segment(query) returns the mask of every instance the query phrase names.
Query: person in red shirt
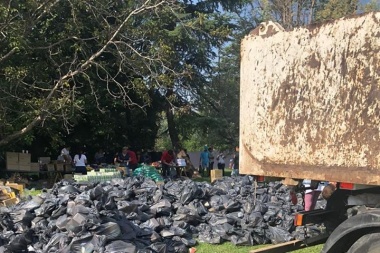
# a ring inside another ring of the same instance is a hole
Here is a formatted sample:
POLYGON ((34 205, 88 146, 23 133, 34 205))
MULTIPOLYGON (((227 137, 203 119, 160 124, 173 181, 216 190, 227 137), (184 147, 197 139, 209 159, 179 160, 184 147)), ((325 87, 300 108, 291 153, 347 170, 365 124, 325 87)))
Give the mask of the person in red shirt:
POLYGON ((162 171, 162 176, 165 177, 170 176, 170 169, 174 164, 174 154, 173 150, 167 150, 169 151, 164 151, 161 157, 162 171))
POLYGON ((128 147, 127 153, 129 157, 129 167, 132 171, 132 172, 137 168, 138 164, 138 162, 137 157, 135 152, 130 149, 130 147, 128 147))

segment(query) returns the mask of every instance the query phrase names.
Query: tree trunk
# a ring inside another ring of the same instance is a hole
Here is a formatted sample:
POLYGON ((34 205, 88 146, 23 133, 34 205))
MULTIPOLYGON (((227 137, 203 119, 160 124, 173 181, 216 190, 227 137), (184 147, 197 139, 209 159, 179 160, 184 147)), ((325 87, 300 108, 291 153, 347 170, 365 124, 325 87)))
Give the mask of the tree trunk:
POLYGON ((180 150, 182 147, 181 143, 179 139, 179 136, 178 132, 174 118, 173 108, 171 104, 168 99, 169 96, 173 94, 173 91, 169 90, 166 95, 167 97, 165 109, 166 119, 167 117, 168 128, 170 139, 172 143, 172 147, 176 150, 180 150))

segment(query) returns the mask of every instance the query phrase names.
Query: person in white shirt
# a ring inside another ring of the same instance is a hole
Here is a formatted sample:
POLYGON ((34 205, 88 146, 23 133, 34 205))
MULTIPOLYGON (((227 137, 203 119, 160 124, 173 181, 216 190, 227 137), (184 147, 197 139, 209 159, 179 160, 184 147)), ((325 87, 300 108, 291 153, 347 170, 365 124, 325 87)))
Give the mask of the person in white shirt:
POLYGON ((222 175, 225 176, 224 170, 225 168, 225 161, 224 159, 225 157, 223 153, 220 153, 217 157, 217 165, 219 170, 222 170, 222 175))
POLYGON ((74 157, 75 171, 75 173, 82 173, 84 175, 88 174, 87 173, 86 167, 87 159, 86 155, 83 154, 83 150, 79 150, 78 155, 77 153, 74 157))
POLYGON ((71 164, 72 160, 72 157, 70 155, 70 148, 71 147, 68 146, 64 147, 61 151, 61 152, 59 156, 58 156, 57 160, 63 162, 67 164, 71 164))

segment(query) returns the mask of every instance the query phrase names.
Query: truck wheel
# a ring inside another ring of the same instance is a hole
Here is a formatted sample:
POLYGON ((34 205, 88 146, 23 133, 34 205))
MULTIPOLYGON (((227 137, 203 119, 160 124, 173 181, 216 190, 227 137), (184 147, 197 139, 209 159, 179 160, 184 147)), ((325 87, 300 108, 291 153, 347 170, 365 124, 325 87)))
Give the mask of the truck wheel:
POLYGON ((367 234, 359 238, 351 247, 347 253, 365 253, 363 252, 370 253, 376 253, 380 252, 380 233, 373 233, 371 234, 367 234))

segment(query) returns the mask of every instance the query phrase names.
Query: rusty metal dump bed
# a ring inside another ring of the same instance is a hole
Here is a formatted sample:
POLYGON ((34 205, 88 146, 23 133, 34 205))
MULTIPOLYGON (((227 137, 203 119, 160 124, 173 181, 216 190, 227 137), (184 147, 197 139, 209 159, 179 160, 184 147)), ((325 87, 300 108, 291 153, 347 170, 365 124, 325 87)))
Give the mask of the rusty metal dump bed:
POLYGON ((344 181, 354 183, 380 185, 380 12, 350 18, 346 18, 315 26, 299 28, 286 32, 278 24, 269 22, 254 30, 243 39, 241 51, 240 124, 240 172, 247 174, 335 181, 344 181))

